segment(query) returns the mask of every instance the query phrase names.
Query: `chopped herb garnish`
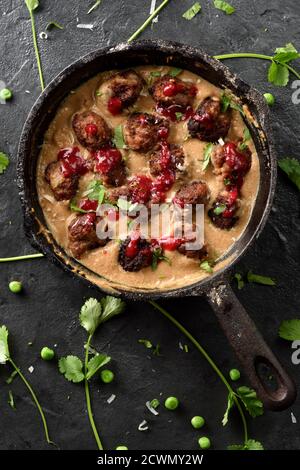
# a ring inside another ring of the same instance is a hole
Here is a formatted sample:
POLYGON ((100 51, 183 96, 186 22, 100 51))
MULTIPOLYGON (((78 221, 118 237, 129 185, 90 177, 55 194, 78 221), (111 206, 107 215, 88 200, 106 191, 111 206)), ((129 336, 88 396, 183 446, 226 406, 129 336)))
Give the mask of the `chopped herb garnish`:
POLYGON ((281 324, 279 330, 279 336, 284 339, 291 341, 300 340, 300 319, 292 319, 290 320, 284 320, 281 324))
POLYGON ((183 114, 182 112, 175 112, 176 120, 178 121, 182 120, 183 114))
POLYGON ((6 384, 10 384, 12 383, 14 379, 17 374, 17 372, 15 369, 11 374, 6 380, 6 384))
POLYGON ((53 30, 51 29, 56 28, 62 30, 65 28, 58 23, 54 21, 51 22, 49 22, 46 27, 46 30, 53 30))
POLYGON ((161 355, 160 351, 161 347, 159 343, 153 348, 152 354, 153 352, 153 355, 157 356, 161 356, 161 355))
POLYGON ((276 285, 276 283, 272 278, 265 276, 255 274, 250 271, 249 271, 247 275, 247 278, 248 282, 255 283, 272 286, 276 285))
POLYGON ((3 174, 7 168, 9 164, 9 159, 7 155, 5 153, 1 152, 0 153, 0 174, 3 174))
POLYGON ((154 11, 148 18, 130 37, 127 42, 129 42, 129 43, 136 39, 147 27, 148 25, 152 23, 152 21, 159 13, 169 2, 169 0, 163 0, 162 2, 154 11))
POLYGON ((101 97, 103 94, 103 93, 97 90, 95 93, 95 94, 97 97, 101 97))
POLYGON ((151 71, 150 74, 151 77, 159 77, 161 76, 161 72, 157 71, 151 71))
POLYGON ((169 75, 173 77, 175 77, 182 73, 182 69, 178 68, 174 68, 170 70, 168 74, 169 75))
MULTIPOLYGON (((300 163, 297 159, 286 158, 284 159, 279 160, 278 164, 280 168, 284 171, 290 180, 296 185, 300 192, 300 163)), ((1 166, 0 168, 0 173, 1 171, 1 166)))
POLYGON ((150 401, 150 406, 155 409, 158 408, 158 407, 160 404, 159 400, 155 398, 150 401))
POLYGON ((122 149, 126 148, 126 145, 124 139, 123 132, 123 128, 121 124, 114 129, 114 134, 113 141, 117 149, 122 149))
POLYGON ((228 15, 230 15, 234 13, 235 12, 235 8, 225 1, 221 0, 214 0, 214 4, 215 8, 216 8, 223 11, 224 12, 228 15))
POLYGON ((251 135, 249 130, 246 126, 244 129, 243 135, 243 139, 242 143, 239 144, 239 149, 243 151, 244 150, 248 147, 247 142, 251 139, 251 135))
POLYGON ((210 263, 208 262, 210 261, 202 261, 204 262, 200 263, 200 268, 210 274, 213 273, 213 269, 210 263))
POLYGON ((153 346, 151 341, 147 339, 140 339, 139 338, 138 343, 142 344, 148 349, 152 349, 153 346))
POLYGON ((75 199, 71 199, 73 200, 70 200, 69 207, 71 211, 83 213, 88 213, 89 211, 84 210, 77 206, 77 203, 75 199))
POLYGON ((219 204, 219 205, 215 207, 213 211, 215 215, 219 215, 223 213, 226 209, 226 205, 224 204, 219 204))
POLYGON ((99 197, 100 193, 102 194, 103 189, 105 192, 105 188, 100 180, 94 180, 90 182, 85 193, 88 197, 88 199, 93 200, 99 200, 99 197))
POLYGON ((228 109, 229 107, 235 110, 240 112, 243 116, 244 114, 244 112, 241 106, 237 103, 236 103, 232 97, 228 95, 224 92, 222 95, 221 100, 221 109, 224 114, 228 109))
POLYGON ((163 254, 163 253, 162 249, 158 247, 159 248, 154 249, 153 251, 153 255, 151 267, 154 272, 157 269, 159 260, 160 261, 164 261, 171 265, 171 262, 169 258, 163 254))
POLYGON ((203 160, 202 169, 204 171, 206 170, 211 160, 211 156, 214 146, 212 143, 208 143, 205 148, 204 152, 204 156, 203 160))
POLYGON ((31 22, 32 31, 32 35, 34 47, 37 63, 40 81, 40 83, 42 91, 44 91, 45 86, 44 85, 44 81, 41 63, 38 45, 37 40, 35 25, 34 12, 39 6, 39 1, 37 0, 25 0, 25 3, 29 11, 31 22))
POLYGON ((100 6, 102 0, 96 0, 96 1, 91 7, 88 11, 87 14, 89 14, 93 11, 100 6))
POLYGON ((199 3, 200 2, 197 2, 193 4, 191 8, 190 8, 182 15, 186 20, 190 20, 194 18, 201 10, 202 7, 201 6, 199 3))
POLYGON ((13 409, 17 408, 15 406, 13 394, 11 390, 9 390, 8 394, 9 398, 8 399, 8 403, 12 409, 13 409))
MULTIPOLYGON (((119 198, 117 202, 117 206, 118 206, 120 210, 125 211, 132 212, 136 210, 138 208, 139 204, 137 203, 131 203, 133 202, 126 200, 128 199, 120 198, 119 198)), ((128 221, 130 222, 134 222, 134 220, 132 221, 128 221)))
POLYGON ((235 278, 237 282, 238 288, 240 290, 244 287, 245 283, 241 274, 240 273, 236 273, 234 276, 234 278, 235 278))
POLYGON ((224 178, 223 182, 225 186, 227 186, 231 185, 231 181, 230 178, 224 178))
POLYGON ((185 352, 188 353, 189 351, 188 345, 186 344, 184 344, 183 347, 185 352))
POLYGON ((264 450, 264 448, 262 444, 258 441, 252 439, 248 439, 244 444, 240 445, 231 445, 226 448, 229 450, 264 450))

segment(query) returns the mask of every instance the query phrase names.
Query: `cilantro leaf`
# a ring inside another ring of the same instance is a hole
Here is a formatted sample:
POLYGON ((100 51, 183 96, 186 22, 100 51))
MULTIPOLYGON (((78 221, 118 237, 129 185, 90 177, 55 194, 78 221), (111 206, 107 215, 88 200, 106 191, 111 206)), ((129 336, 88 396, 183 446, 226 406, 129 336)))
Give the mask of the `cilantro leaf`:
POLYGON ((210 274, 213 273, 213 269, 209 262, 210 261, 204 261, 200 264, 200 268, 210 274))
POLYGON ((138 343, 142 344, 148 349, 152 349, 153 346, 151 341, 147 339, 140 339, 139 338, 138 343))
POLYGON ((37 0, 25 0, 26 5, 30 13, 31 13, 39 7, 39 1, 37 0))
POLYGON ((10 357, 9 349, 8 344, 8 335, 9 333, 7 328, 4 325, 0 327, 0 364, 5 364, 10 357))
POLYGON ((96 1, 91 7, 88 11, 87 14, 89 14, 93 11, 100 6, 102 0, 96 0, 96 1))
POLYGON ((224 92, 221 97, 221 109, 222 113, 225 113, 228 109, 229 107, 240 112, 243 116, 244 114, 244 112, 242 108, 232 97, 228 95, 224 92))
POLYGON ((179 75, 180 73, 181 75, 182 69, 180 68, 174 68, 170 70, 168 74, 169 75, 173 77, 175 77, 179 75))
POLYGON ((227 208, 226 204, 218 204, 214 209, 214 211, 213 209, 214 214, 219 215, 223 213, 226 209, 227 208))
POLYGON ((93 334, 101 322, 102 307, 100 302, 93 298, 89 298, 81 308, 79 319, 82 327, 86 329, 87 332, 91 335, 93 334))
POLYGON ((12 409, 16 409, 15 405, 14 400, 13 394, 11 390, 9 390, 8 394, 9 398, 8 399, 8 403, 12 409))
POLYGON ((279 336, 284 339, 292 341, 296 340, 300 340, 300 319, 293 319, 289 320, 284 320, 281 324, 279 330, 279 336))
POLYGON ((232 392, 229 392, 228 396, 227 407, 223 417, 222 423, 224 427, 228 422, 229 414, 231 409, 233 408, 234 404, 233 396, 232 392))
POLYGON ((87 372, 86 376, 87 380, 90 380, 99 369, 106 364, 111 361, 111 357, 108 356, 104 354, 97 354, 89 360, 87 367, 87 372))
POLYGON ((62 30, 65 28, 58 23, 54 21, 52 21, 50 22, 46 25, 46 30, 53 30, 51 29, 56 28, 62 30))
POLYGON ((102 323, 117 315, 118 315, 124 311, 126 305, 125 302, 118 298, 111 296, 107 296, 102 298, 101 301, 102 308, 101 323, 102 323))
POLYGON ((273 60, 282 63, 287 63, 291 61, 300 57, 300 55, 292 43, 287 43, 285 47, 276 48, 275 53, 273 57, 273 60))
POLYGON ((123 129, 122 125, 121 124, 114 128, 114 134, 113 141, 116 147, 116 148, 121 149, 127 148, 124 140, 123 129))
POLYGON ((70 200, 69 207, 71 211, 83 213, 88 213, 89 211, 84 210, 77 206, 77 203, 75 199, 73 198, 74 199, 70 200))
POLYGON ((203 163, 202 166, 202 170, 205 171, 209 164, 211 160, 211 156, 214 146, 212 143, 208 143, 205 148, 204 153, 203 163))
POLYGON ((239 291, 240 290, 244 287, 245 283, 244 282, 241 274, 240 273, 236 273, 234 276, 234 277, 237 281, 239 291))
POLYGON ((268 71, 268 81, 273 84, 277 86, 285 86, 288 84, 289 78, 289 71, 285 65, 286 64, 283 64, 277 63, 273 61, 268 71))
POLYGON ((297 159, 286 158, 284 159, 279 160, 278 164, 281 169, 285 172, 288 177, 297 187, 300 191, 300 163, 297 159))
POLYGON ((250 271, 249 271, 247 275, 247 278, 248 282, 252 283, 252 282, 264 285, 274 286, 276 283, 272 278, 265 276, 255 274, 250 271))
POLYGON ((244 444, 240 445, 234 444, 235 445, 231 445, 227 446, 227 450, 245 450, 245 446, 244 444))
POLYGON ((75 383, 78 383, 84 380, 83 365, 82 361, 76 356, 70 355, 69 356, 60 358, 58 365, 59 367, 59 371, 64 375, 66 379, 75 383))
POLYGON ((246 441, 245 448, 245 450, 264 450, 264 448, 262 444, 258 441, 252 439, 248 439, 248 441, 246 441))
POLYGON ((190 20, 194 18, 201 10, 202 8, 198 1, 197 2, 193 4, 191 8, 190 8, 184 13, 183 13, 182 17, 186 19, 186 20, 190 20))
POLYGON ((153 253, 152 262, 151 267, 154 272, 157 269, 159 260, 160 261, 164 261, 171 265, 171 261, 168 257, 164 255, 162 249, 159 247, 153 251, 153 253))
POLYGON ((11 374, 6 380, 6 384, 11 384, 18 373, 15 369, 11 374))
POLYGON ((9 164, 9 159, 7 155, 5 153, 1 152, 0 153, 0 174, 4 173, 7 168, 9 164))
POLYGON ((230 15, 234 13, 235 12, 235 8, 225 1, 221 0, 214 0, 214 4, 215 8, 216 8, 223 11, 224 12, 228 15, 230 15))
POLYGON ((263 403, 257 397, 255 390, 251 389, 250 388, 245 386, 242 386, 237 389, 237 394, 243 403, 247 411, 249 412, 250 416, 255 417, 262 415, 264 411, 263 408, 263 403))

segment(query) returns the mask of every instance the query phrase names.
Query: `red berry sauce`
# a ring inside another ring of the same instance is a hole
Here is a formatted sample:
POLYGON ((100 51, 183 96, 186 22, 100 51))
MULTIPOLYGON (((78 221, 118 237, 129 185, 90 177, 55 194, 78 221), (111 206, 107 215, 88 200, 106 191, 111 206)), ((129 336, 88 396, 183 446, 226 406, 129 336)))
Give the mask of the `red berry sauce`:
POLYGON ((106 175, 115 168, 119 165, 122 160, 122 156, 121 152, 117 149, 113 148, 105 147, 93 153, 93 157, 95 161, 95 165, 94 170, 104 175, 106 175))
POLYGON ((85 131, 87 135, 93 137, 97 135, 98 133, 98 128, 95 124, 91 123, 85 126, 85 131))
POLYGON ((122 110, 122 102, 120 98, 116 97, 113 97, 109 99, 107 107, 109 112, 114 116, 120 114, 122 110))
POLYGON ((95 212, 97 209, 98 205, 98 201, 96 200, 91 200, 87 198, 86 198, 79 200, 78 207, 81 209, 87 211, 91 211, 95 212))
POLYGON ((78 147, 71 147, 69 148, 61 149, 58 153, 57 157, 61 164, 61 168, 62 172, 65 177, 70 177, 74 175, 82 175, 86 173, 88 169, 86 162, 80 154, 80 151, 78 147))

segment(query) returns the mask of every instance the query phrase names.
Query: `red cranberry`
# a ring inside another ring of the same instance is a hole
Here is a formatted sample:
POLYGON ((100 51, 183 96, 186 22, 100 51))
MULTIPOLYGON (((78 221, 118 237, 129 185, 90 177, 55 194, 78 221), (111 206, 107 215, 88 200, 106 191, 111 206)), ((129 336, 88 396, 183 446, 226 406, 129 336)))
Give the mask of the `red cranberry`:
POLYGON ((82 210, 89 211, 96 211, 98 206, 98 201, 96 200, 92 200, 85 198, 87 199, 82 199, 80 200, 78 205, 82 210))
POLYGON ((198 88, 194 85, 192 85, 189 90, 189 95, 192 96, 196 96, 198 91, 198 88))
POLYGON ((170 251, 174 251, 185 241, 181 238, 176 238, 169 236, 171 237, 168 237, 162 238, 158 240, 159 244, 164 250, 170 251))
POLYGON ((110 148, 102 148, 94 153, 92 157, 96 160, 95 167, 95 171, 100 173, 106 175, 120 163, 122 159, 122 154, 118 149, 110 148))
POLYGON ((171 97, 175 95, 184 91, 185 90, 185 86, 182 84, 171 81, 165 85, 163 89, 163 94, 168 97, 171 97))
POLYGON ((167 139, 167 138, 169 134, 169 129, 166 127, 162 127, 158 129, 158 134, 160 139, 167 139))
POLYGON ((70 148, 61 149, 58 153, 57 159, 61 162, 61 168, 62 172, 65 177, 69 177, 73 175, 82 175, 87 172, 88 169, 85 160, 81 157, 79 147, 74 147, 70 148))
POLYGON ((109 221, 115 221, 119 220, 119 213, 117 209, 114 209, 112 208, 107 211, 107 217, 109 221))
POLYGON ((108 104, 108 111, 113 115, 119 115, 122 109, 122 101, 117 97, 113 97, 109 99, 108 104))
POLYGON ((185 107, 176 104, 168 106, 162 106, 161 104, 157 104, 159 105, 156 105, 156 112, 168 118, 172 121, 174 122, 178 121, 177 114, 175 113, 179 113, 182 114, 182 118, 179 120, 186 120, 195 114, 194 113, 193 108, 190 106, 185 107))
POLYGON ((138 246, 140 238, 140 236, 138 232, 134 232, 131 236, 131 239, 126 248, 125 252, 125 256, 129 258, 134 258, 138 253, 138 246))
POLYGON ((131 195, 130 199, 133 203, 137 203, 144 204, 146 203, 151 199, 152 179, 145 175, 136 175, 131 179, 129 184, 131 195))
POLYGON ((98 129, 96 125, 92 123, 88 124, 87 124, 85 128, 86 133, 90 136, 92 136, 92 137, 97 135, 98 133, 98 129))
POLYGON ((225 143, 224 149, 225 157, 226 164, 230 167, 233 172, 234 170, 237 174, 241 174, 243 176, 249 171, 251 162, 247 154, 239 151, 237 144, 233 142, 225 143))

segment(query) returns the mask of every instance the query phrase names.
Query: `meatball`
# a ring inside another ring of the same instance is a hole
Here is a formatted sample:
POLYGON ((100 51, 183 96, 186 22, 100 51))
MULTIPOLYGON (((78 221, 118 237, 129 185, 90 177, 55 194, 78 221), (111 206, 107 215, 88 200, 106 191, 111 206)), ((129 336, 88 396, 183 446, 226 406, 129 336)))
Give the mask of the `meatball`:
POLYGON ((63 200, 67 200, 71 199, 75 195, 78 188, 79 176, 78 174, 72 174, 68 176, 65 176, 62 170, 62 166, 60 161, 56 161, 49 164, 45 171, 45 176, 46 180, 49 184, 54 194, 56 200, 60 201, 63 200))
POLYGON ((186 107, 192 103, 194 98, 197 93, 197 88, 193 84, 185 82, 178 78, 168 75, 164 75, 156 80, 150 88, 149 91, 155 101, 161 105, 165 106, 176 105, 183 107, 186 107))
POLYGON ((153 176, 157 176, 167 170, 175 172, 176 170, 180 172, 184 171, 184 161, 185 157, 183 148, 181 146, 174 144, 169 145, 164 143, 154 150, 149 159, 150 172, 153 176))
POLYGON ((220 138, 224 138, 228 133, 231 122, 231 111, 230 109, 225 112, 222 112, 220 99, 208 97, 201 103, 196 112, 190 119, 188 122, 188 128, 190 135, 204 141, 215 142, 220 138))
POLYGON ((152 264, 153 254, 150 243, 146 240, 139 237, 141 236, 133 236, 125 238, 127 239, 122 242, 119 250, 118 261, 119 263, 125 271, 138 271, 152 264))
POLYGON ((169 124, 167 120, 145 113, 133 113, 127 120, 124 125, 123 130, 124 138, 127 145, 131 150, 146 152, 152 149, 160 139, 163 132, 168 132, 169 124))
POLYGON ((73 129, 80 144, 89 149, 90 150, 96 150, 105 145, 109 142, 112 136, 112 132, 111 130, 103 118, 99 115, 92 111, 87 111, 80 113, 76 113, 73 117, 72 123, 73 129))
POLYGON ((194 181, 194 182, 183 185, 176 193, 173 202, 178 205, 182 207, 186 204, 206 204, 209 199, 209 188, 205 182, 198 181, 194 181))
POLYGON ((203 260, 207 258, 208 252, 207 247, 208 246, 204 245, 199 249, 195 250, 187 249, 186 246, 189 243, 193 242, 193 240, 189 240, 189 241, 182 244, 177 248, 177 251, 182 254, 189 258, 191 258, 199 260, 203 260))
POLYGON ((211 208, 209 209, 208 214, 213 224, 217 227, 221 229, 230 229, 235 225, 239 218, 236 214, 239 208, 238 200, 238 192, 236 187, 232 191, 225 191, 220 194, 213 203, 211 208))
POLYGON ((102 240, 97 237, 96 230, 96 213, 87 213, 76 216, 68 226, 69 248, 71 252, 74 257, 79 259, 85 252, 91 249, 95 248, 99 246, 104 246, 108 240, 102 240))
POLYGON ((94 164, 94 172, 101 174, 102 181, 107 185, 112 186, 120 186, 125 182, 126 178, 126 170, 125 163, 122 156, 121 152, 117 149, 113 148, 104 148, 99 150, 93 154, 94 164))
POLYGON ((117 203, 119 198, 130 198, 130 188, 129 190, 128 186, 121 186, 121 187, 113 189, 109 192, 108 197, 109 201, 113 204, 115 204, 117 203))
POLYGON ((111 92, 111 99, 117 98, 118 102, 115 100, 115 105, 119 104, 119 112, 123 109, 133 104, 138 98, 143 88, 144 82, 141 76, 137 74, 134 70, 128 70, 116 74, 111 77, 108 81, 109 83, 108 87, 111 92))
POLYGON ((240 189, 243 183, 245 175, 247 174, 251 167, 251 159, 252 155, 250 149, 242 143, 229 142, 222 146, 217 146, 213 152, 211 158, 212 164, 214 168, 213 172, 217 175, 221 175, 224 179, 224 181, 228 189, 235 186, 240 189))

